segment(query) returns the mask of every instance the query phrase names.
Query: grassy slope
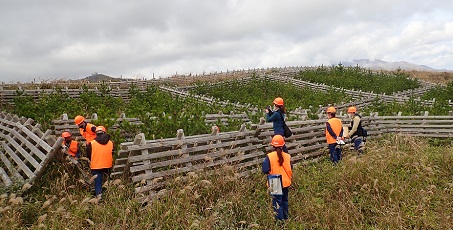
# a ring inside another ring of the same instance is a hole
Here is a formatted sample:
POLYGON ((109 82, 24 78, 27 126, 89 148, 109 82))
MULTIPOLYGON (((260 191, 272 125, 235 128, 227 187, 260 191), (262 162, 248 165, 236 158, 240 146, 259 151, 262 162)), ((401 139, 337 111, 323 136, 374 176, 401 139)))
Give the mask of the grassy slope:
MULTIPOLYGON (((437 142, 398 136, 388 136, 382 139, 370 140, 367 144, 366 155, 358 159, 348 150, 344 159, 338 166, 334 166, 326 159, 306 165, 297 165, 294 170, 294 179, 290 194, 290 220, 285 224, 290 229, 314 228, 319 229, 416 229, 422 228, 445 229, 452 228, 453 190, 452 178, 453 172, 453 154, 450 146, 435 146, 446 142, 437 142)), ((0 203, 2 229, 16 227, 62 229, 66 227, 72 229, 89 228, 91 221, 97 229, 256 229, 278 229, 274 224, 270 203, 272 199, 267 195, 264 183, 265 177, 257 172, 248 178, 237 178, 233 170, 224 166, 220 176, 209 176, 202 173, 194 174, 191 180, 183 182, 178 180, 172 183, 160 199, 155 199, 146 206, 141 206, 131 200, 133 193, 129 185, 109 185, 102 203, 95 205, 86 200, 91 198, 89 189, 85 189, 70 176, 64 176, 63 168, 55 164, 45 176, 46 183, 36 184, 29 193, 23 197, 24 203, 16 205, 11 204, 8 197, 3 197, 0 203), (47 207, 46 201, 53 201, 47 207)))

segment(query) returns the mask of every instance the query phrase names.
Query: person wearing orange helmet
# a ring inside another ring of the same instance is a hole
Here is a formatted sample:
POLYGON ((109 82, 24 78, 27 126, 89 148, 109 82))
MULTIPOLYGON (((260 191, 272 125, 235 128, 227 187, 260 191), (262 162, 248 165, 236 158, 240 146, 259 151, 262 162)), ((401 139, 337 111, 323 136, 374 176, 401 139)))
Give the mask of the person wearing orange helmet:
POLYGON ((79 147, 79 143, 76 141, 72 139, 72 134, 68 131, 64 132, 63 132, 61 136, 65 139, 64 140, 62 143, 62 147, 67 150, 67 153, 71 156, 77 159, 80 158, 81 153, 79 147))
POLYGON ((102 188, 103 176, 104 174, 109 175, 111 167, 113 166, 113 156, 114 144, 110 139, 110 135, 106 133, 106 128, 103 126, 98 126, 96 129, 96 136, 86 148, 87 158, 90 159, 90 166, 91 172, 93 176, 97 176, 94 181, 95 183, 95 195, 99 201, 102 197, 102 188))
MULTIPOLYGON (((274 99, 273 104, 274 106, 272 110, 269 106, 265 109, 266 117, 267 122, 273 122, 273 127, 274 135, 279 135, 284 136, 284 130, 283 125, 286 114, 286 110, 285 108, 283 99, 280 97, 278 97, 274 99)), ((285 146, 284 144, 283 149, 284 152, 288 152, 286 145, 285 146)))
POLYGON ((333 163, 337 164, 341 159, 342 155, 341 154, 341 148, 342 147, 337 144, 342 141, 343 137, 343 128, 342 123, 340 119, 336 118, 336 109, 333 107, 328 107, 326 111, 328 119, 326 123, 326 138, 330 154, 330 159, 331 159, 333 163))
MULTIPOLYGON (((288 203, 288 196, 289 186, 291 185, 292 173, 292 167, 290 162, 291 156, 287 153, 283 151, 283 147, 285 143, 284 137, 280 135, 276 135, 271 139, 271 144, 273 147, 273 151, 268 154, 267 155, 262 164, 262 171, 264 174, 268 174, 268 178, 278 178, 279 187, 281 187, 281 191, 273 193, 271 192, 273 198, 272 203, 276 219, 282 221, 288 219, 289 212, 288 203)), ((268 186, 270 186, 270 182, 268 180, 268 186)))
POLYGON ((96 126, 90 123, 86 122, 84 117, 79 115, 77 115, 74 119, 75 124, 79 127, 80 133, 80 134, 85 138, 87 146, 96 136, 96 126))
POLYGON ((360 156, 364 153, 362 148, 364 144, 363 143, 366 132, 364 128, 362 126, 361 117, 362 116, 357 113, 357 108, 353 106, 348 108, 347 113, 348 111, 349 118, 351 118, 351 130, 344 136, 347 138, 351 138, 351 140, 354 144, 354 148, 357 152, 359 157, 360 156))

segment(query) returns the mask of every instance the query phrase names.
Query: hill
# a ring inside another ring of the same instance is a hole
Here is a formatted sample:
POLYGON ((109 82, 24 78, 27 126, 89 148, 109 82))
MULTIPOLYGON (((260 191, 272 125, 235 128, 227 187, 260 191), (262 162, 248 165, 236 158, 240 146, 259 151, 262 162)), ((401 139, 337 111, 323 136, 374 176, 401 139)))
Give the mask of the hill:
POLYGON ((439 72, 453 72, 452 70, 440 69, 435 69, 425 65, 419 65, 404 61, 392 62, 387 62, 382 60, 376 59, 372 60, 368 59, 356 59, 351 62, 340 62, 345 66, 360 66, 360 67, 369 69, 374 70, 380 70, 391 71, 399 69, 406 71, 418 71, 439 72))
POLYGON ((116 82, 125 81, 126 81, 126 79, 118 78, 111 77, 103 74, 93 73, 92 75, 82 79, 82 80, 92 82, 110 81, 116 82))

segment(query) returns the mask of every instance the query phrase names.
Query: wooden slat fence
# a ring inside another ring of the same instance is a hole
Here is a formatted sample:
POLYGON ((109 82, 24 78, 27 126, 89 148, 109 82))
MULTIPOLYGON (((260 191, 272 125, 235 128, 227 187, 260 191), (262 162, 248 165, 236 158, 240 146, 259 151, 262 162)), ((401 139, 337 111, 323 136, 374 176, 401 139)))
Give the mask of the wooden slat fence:
MULTIPOLYGON (((249 108, 249 106, 244 105, 237 103, 232 103, 228 101, 222 101, 214 98, 201 95, 190 94, 189 92, 183 91, 177 88, 173 88, 164 86, 159 86, 160 89, 164 91, 168 92, 173 95, 176 96, 183 98, 188 98, 192 97, 205 102, 209 104, 219 104, 223 106, 232 106, 236 108, 249 108)), ((251 110, 255 109, 252 106, 251 110)))
POLYGON ((428 116, 428 112, 425 112, 425 114, 421 116, 382 116, 377 118, 381 127, 382 132, 389 133, 398 133, 406 135, 421 137, 449 138, 453 137, 453 115, 445 116, 428 116))
POLYGON ((226 126, 227 126, 229 121, 239 121, 243 123, 250 123, 251 121, 246 113, 242 113, 236 114, 232 113, 228 114, 224 114, 221 112, 217 113, 219 114, 206 114, 205 116, 205 120, 206 124, 214 125, 217 124, 222 124, 226 126))
MULTIPOLYGON (((25 95, 31 96, 34 100, 38 100, 42 95, 48 95, 57 92, 57 89, 24 89, 20 91, 25 95)), ((127 87, 126 89, 117 87, 118 88, 111 88, 107 94, 116 98, 121 98, 125 101, 129 101, 129 90, 127 87)), ((0 101, 4 103, 13 103, 15 97, 16 97, 17 90, 0 90, 0 101)), ((63 88, 58 90, 69 95, 69 97, 74 98, 79 98, 81 93, 85 92, 85 90, 80 88, 81 89, 75 89, 63 88)), ((93 92, 97 95, 101 95, 101 91, 97 88, 89 89, 87 88, 88 92, 93 92)), ((144 92, 145 88, 138 88, 144 92)))
MULTIPOLYGON (((245 174, 259 166, 262 162, 266 153, 272 149, 269 143, 273 134, 272 123, 264 123, 252 125, 252 130, 246 130, 243 125, 240 131, 218 133, 214 128, 211 134, 184 137, 182 129, 178 131, 177 137, 158 140, 146 140, 143 134, 136 135, 135 142, 123 143, 114 167, 112 177, 123 176, 132 180, 136 185, 137 200, 142 201, 154 196, 160 189, 164 188, 169 179, 181 176, 186 176, 191 172, 202 170, 210 171, 224 165, 230 165, 245 174)), ((426 113, 422 116, 379 116, 375 113, 362 118, 363 126, 368 130, 369 138, 388 133, 396 133, 414 136, 435 137, 448 138, 453 137, 453 116, 430 116, 426 113)), ((327 146, 325 138, 325 125, 326 119, 319 120, 289 121, 287 123, 294 135, 286 139, 286 144, 292 157, 293 163, 301 162, 311 158, 315 158, 327 153, 327 146)), ((350 124, 350 118, 340 117, 346 127, 350 124)))
POLYGON ((0 187, 9 187, 15 184, 20 185, 27 183, 33 184, 34 180, 42 175, 47 165, 60 148, 64 138, 55 139, 51 134, 51 130, 47 130, 44 134, 40 129, 40 124, 34 124, 33 119, 20 118, 14 115, 1 112, 0 116, 0 170, 1 179, 0 187))
MULTIPOLYGON (((159 189, 163 188, 170 178, 186 175, 190 172, 201 170, 210 170, 226 164, 234 167, 242 173, 246 173, 254 169, 261 164, 267 152, 271 150, 270 141, 272 132, 272 123, 264 123, 253 126, 254 130, 246 130, 245 125, 238 131, 219 133, 213 128, 213 132, 209 134, 184 137, 182 129, 178 131, 177 137, 158 140, 146 140, 143 134, 137 135, 134 142, 122 143, 111 177, 121 176, 131 178, 132 182, 140 185, 135 190, 140 201, 156 194, 159 189)), ((324 151, 318 151, 325 147, 325 120, 309 120, 305 121, 287 121, 295 135, 287 139, 287 145, 294 163, 322 155, 324 151)), ((364 124, 369 130, 370 134, 375 135, 379 133, 372 117, 364 117, 364 124)))
MULTIPOLYGON (((139 200, 155 194, 157 189, 162 188, 168 179, 187 174, 187 173, 202 170, 212 170, 220 167, 224 165, 233 165, 240 170, 244 170, 252 168, 262 160, 264 147, 261 140, 254 136, 255 131, 247 131, 243 125, 239 131, 227 132, 222 133, 214 132, 210 134, 185 137, 182 130, 178 130, 178 134, 176 138, 172 138, 148 142, 144 138, 143 134, 138 135, 134 143, 123 148, 123 154, 127 155, 127 159, 117 160, 115 164, 120 163, 124 163, 121 169, 123 169, 122 173, 130 176, 133 183, 140 183, 140 186, 135 189, 139 200)), ((114 168, 112 176, 116 176, 121 175, 121 172, 114 168)))

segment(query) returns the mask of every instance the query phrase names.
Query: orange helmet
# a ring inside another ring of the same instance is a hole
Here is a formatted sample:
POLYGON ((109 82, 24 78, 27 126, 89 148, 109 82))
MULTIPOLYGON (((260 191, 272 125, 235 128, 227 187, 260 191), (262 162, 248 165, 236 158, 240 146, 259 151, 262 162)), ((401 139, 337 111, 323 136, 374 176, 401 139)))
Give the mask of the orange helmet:
POLYGON ((336 113, 336 109, 333 107, 328 107, 326 111, 328 113, 336 113))
POLYGON ((68 138, 71 137, 71 133, 67 132, 63 132, 61 136, 64 138, 68 138))
POLYGON ((79 125, 85 120, 83 116, 77 115, 74 119, 75 124, 78 125, 79 125))
POLYGON ((356 113, 357 112, 357 108, 353 106, 352 106, 348 108, 347 112, 350 113, 356 113))
POLYGON ((103 126, 97 126, 96 129, 96 133, 100 132, 104 132, 105 133, 106 132, 106 128, 103 126))
POLYGON ((282 98, 280 97, 276 97, 278 98, 275 98, 273 102, 275 105, 282 106, 284 105, 284 102, 282 98))
POLYGON ((275 135, 272 139, 271 144, 275 147, 281 147, 285 145, 285 141, 283 137, 280 135, 275 135))

